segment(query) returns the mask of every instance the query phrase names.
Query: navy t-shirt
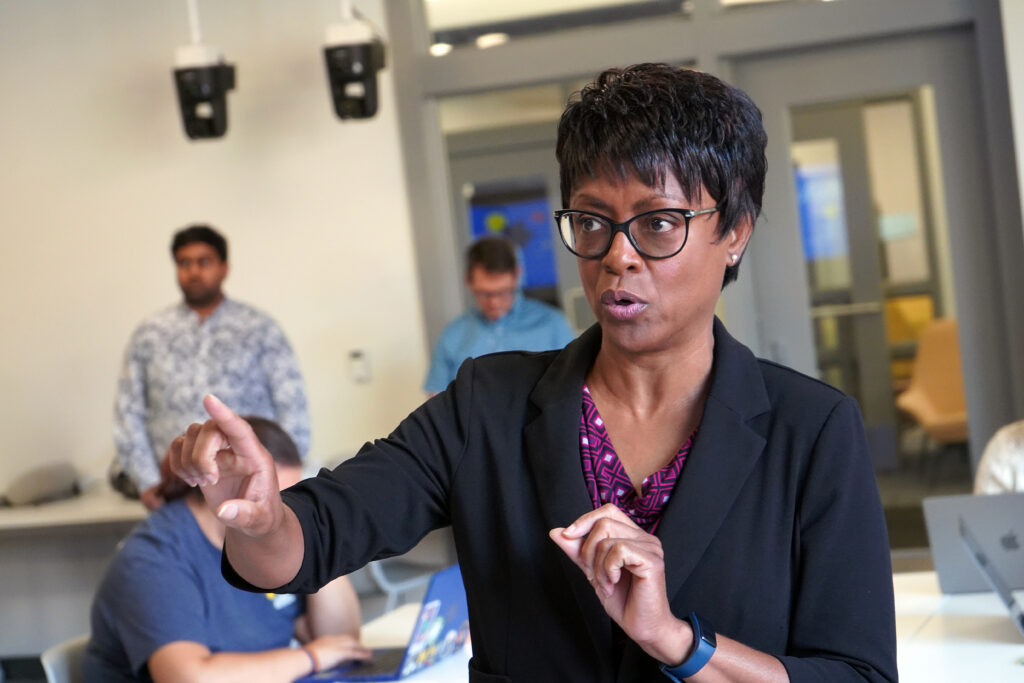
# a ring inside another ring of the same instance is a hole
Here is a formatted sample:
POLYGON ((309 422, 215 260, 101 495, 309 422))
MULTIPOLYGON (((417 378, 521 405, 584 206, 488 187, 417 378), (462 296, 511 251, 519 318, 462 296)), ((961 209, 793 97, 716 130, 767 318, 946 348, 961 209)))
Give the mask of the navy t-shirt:
POLYGON ((213 546, 202 532, 184 499, 163 505, 133 531, 119 549, 98 590, 91 611, 91 637, 84 658, 83 671, 86 682, 151 681, 146 662, 161 646, 178 641, 192 641, 206 645, 211 651, 251 652, 289 646, 294 630, 294 619, 305 610, 303 596, 250 593, 234 588, 221 575, 221 550, 213 546))

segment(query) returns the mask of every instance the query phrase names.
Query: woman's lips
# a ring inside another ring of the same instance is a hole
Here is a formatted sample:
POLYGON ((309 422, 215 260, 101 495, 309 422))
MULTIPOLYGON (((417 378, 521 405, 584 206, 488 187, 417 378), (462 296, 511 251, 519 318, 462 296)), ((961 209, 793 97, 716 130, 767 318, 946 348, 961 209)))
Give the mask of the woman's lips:
POLYGON ((601 304, 610 315, 617 320, 626 321, 633 319, 640 315, 647 307, 647 302, 626 290, 606 290, 600 297, 601 304))

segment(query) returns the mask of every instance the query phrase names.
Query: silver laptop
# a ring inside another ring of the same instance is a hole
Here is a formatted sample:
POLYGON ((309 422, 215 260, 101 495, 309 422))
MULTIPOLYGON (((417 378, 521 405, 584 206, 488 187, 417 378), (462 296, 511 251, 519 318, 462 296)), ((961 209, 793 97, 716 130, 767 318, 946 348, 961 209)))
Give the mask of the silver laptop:
POLYGON ((1002 576, 989 559, 988 554, 977 539, 968 525, 961 516, 958 521, 959 531, 964 548, 991 587, 996 593, 1006 607, 1014 624, 1020 633, 1024 636, 1024 613, 1002 576))
POLYGON ((925 520, 934 564, 942 593, 956 593, 990 591, 990 586, 969 555, 965 551, 959 530, 961 517, 977 538, 981 547, 987 550, 988 560, 1005 580, 1010 589, 1024 589, 1024 492, 994 495, 959 495, 926 498, 923 503, 925 520))

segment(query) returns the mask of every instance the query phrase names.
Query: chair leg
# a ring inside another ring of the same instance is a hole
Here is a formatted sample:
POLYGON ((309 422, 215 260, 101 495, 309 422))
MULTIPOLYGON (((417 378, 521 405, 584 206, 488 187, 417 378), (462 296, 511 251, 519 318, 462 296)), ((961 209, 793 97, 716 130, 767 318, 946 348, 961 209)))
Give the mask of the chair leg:
POLYGON ((926 432, 922 428, 921 432, 920 445, 918 451, 918 461, 917 465, 918 471, 918 475, 927 481, 927 472, 929 464, 929 438, 926 432))
POLYGON ((404 603, 404 596, 407 591, 425 586, 429 583, 432 572, 425 569, 416 575, 402 580, 392 580, 385 572, 384 565, 388 560, 371 562, 368 566, 371 577, 380 589, 387 596, 386 605, 386 611, 391 611, 404 603))

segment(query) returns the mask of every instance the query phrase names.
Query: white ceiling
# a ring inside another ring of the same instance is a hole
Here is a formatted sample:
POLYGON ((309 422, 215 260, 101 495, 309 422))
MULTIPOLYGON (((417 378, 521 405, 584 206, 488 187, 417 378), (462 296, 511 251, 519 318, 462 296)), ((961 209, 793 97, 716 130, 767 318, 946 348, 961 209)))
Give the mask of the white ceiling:
MULTIPOLYGON (((477 0, 424 0, 430 29, 436 30, 495 23, 504 21, 606 7, 639 4, 645 0, 516 0, 512 2, 501 2, 477 0)), ((781 0, 720 0, 722 5, 736 5, 757 2, 773 2, 781 0)))
POLYGON ((635 4, 645 0, 517 0, 513 2, 499 2, 475 0, 424 0, 429 26, 435 30, 465 26, 495 23, 528 17, 533 17, 612 6, 635 4))

